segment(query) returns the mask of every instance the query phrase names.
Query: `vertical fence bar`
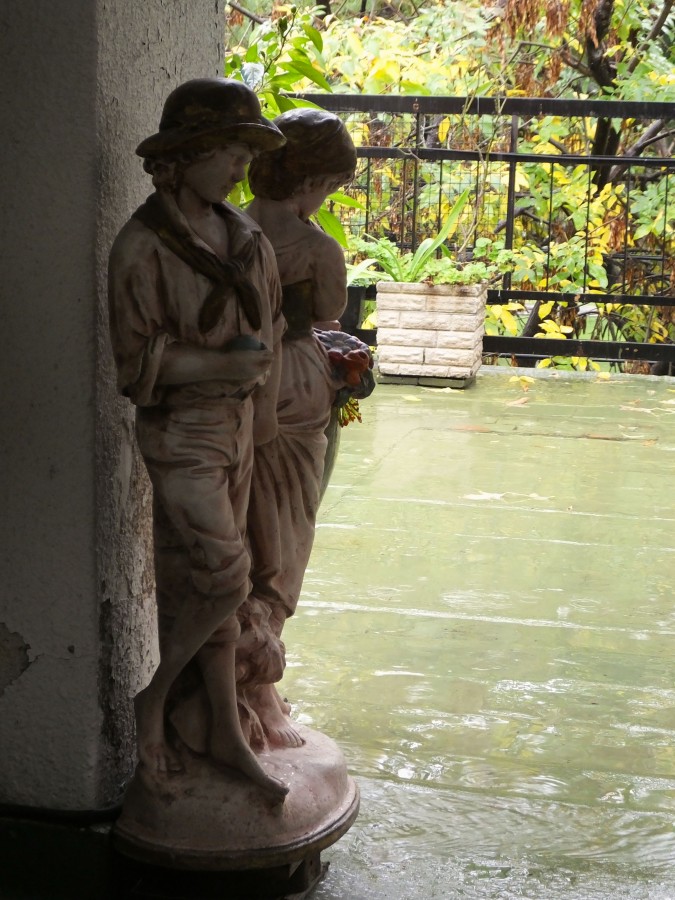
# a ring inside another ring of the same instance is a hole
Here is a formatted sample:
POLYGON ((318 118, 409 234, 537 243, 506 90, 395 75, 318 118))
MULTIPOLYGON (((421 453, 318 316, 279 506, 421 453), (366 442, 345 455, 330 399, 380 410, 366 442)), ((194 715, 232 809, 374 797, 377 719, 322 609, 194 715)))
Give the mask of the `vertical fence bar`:
POLYGON ((549 208, 548 225, 547 257, 546 264, 546 281, 545 288, 548 292, 549 286, 552 237, 553 205, 553 185, 554 181, 553 174, 555 163, 551 163, 550 166, 549 193, 549 201, 548 210, 549 208))
POLYGON ((587 203, 585 234, 584 255, 583 280, 583 292, 586 292, 588 273, 588 252, 590 237, 590 216, 591 202, 592 180, 592 169, 589 163, 588 168, 587 203))
POLYGON ((365 223, 364 228, 365 234, 369 234, 370 232, 371 193, 372 185, 372 172, 371 168, 372 164, 372 160, 369 156, 366 161, 366 200, 365 223))
POLYGON ((405 211, 406 204, 405 200, 407 177, 407 158, 404 158, 402 165, 402 175, 400 185, 400 214, 399 237, 399 247, 402 253, 405 251, 405 211))
POLYGON ((437 223, 437 231, 440 231, 442 224, 442 208, 443 186, 444 165, 444 161, 441 159, 439 169, 438 194, 437 223))
MULTIPOLYGON (((505 249, 513 249, 513 244, 515 217, 515 194, 516 190, 515 181, 517 162, 514 158, 509 161, 509 173, 507 197, 507 223, 505 233, 505 249)), ((519 125, 519 116, 515 114, 512 117, 511 127, 510 150, 511 153, 517 153, 517 149, 519 125)))
POLYGON ((413 164, 413 203, 411 233, 411 250, 414 254, 417 244, 417 235, 418 231, 417 224, 418 203, 419 181, 419 156, 418 151, 421 145, 421 116, 419 112, 415 113, 415 152, 413 164))
MULTIPOLYGON (((513 245, 515 218, 515 206, 516 178, 517 160, 511 159, 509 162, 509 170, 507 200, 507 221, 505 233, 505 249, 512 249, 513 245)), ((519 114, 513 114, 511 121, 510 148, 511 153, 517 153, 519 128, 519 114)), ((505 290, 511 289, 511 273, 506 273, 503 280, 503 286, 505 290)))
POLYGON ((670 169, 665 169, 664 212, 663 235, 662 242, 661 267, 661 280, 660 293, 663 293, 665 289, 665 268, 666 252, 667 234, 668 212, 668 203, 669 187, 670 169))
POLYGON ((480 186, 480 169, 481 161, 477 159, 476 164, 475 191, 475 229, 473 243, 474 247, 476 235, 479 235, 479 220, 480 186))
POLYGON ((624 243, 623 262, 622 285, 622 294, 627 294, 627 271, 628 249, 629 223, 630 195, 632 168, 629 164, 627 168, 626 185, 625 212, 625 222, 624 243))

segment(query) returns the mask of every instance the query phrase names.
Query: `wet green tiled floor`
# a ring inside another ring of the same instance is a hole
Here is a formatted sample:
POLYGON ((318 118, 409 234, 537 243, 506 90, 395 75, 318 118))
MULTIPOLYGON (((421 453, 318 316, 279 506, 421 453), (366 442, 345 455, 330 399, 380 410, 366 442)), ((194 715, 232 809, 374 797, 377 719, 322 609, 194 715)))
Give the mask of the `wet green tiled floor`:
POLYGON ((340 741, 363 791, 362 814, 353 829, 328 855, 334 862, 316 900, 414 900, 432 897, 675 898, 675 633, 674 570, 675 383, 672 379, 544 377, 531 381, 503 371, 482 375, 467 392, 384 385, 363 405, 364 423, 344 430, 339 460, 321 512, 319 530, 299 612, 286 628, 291 661, 284 686, 301 719, 340 741))

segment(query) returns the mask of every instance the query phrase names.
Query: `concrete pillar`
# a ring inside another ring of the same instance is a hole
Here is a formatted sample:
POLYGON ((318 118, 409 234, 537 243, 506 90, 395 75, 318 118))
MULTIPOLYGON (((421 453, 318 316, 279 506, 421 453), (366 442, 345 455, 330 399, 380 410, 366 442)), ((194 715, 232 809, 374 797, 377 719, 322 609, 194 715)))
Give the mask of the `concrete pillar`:
POLYGON ((107 336, 106 257, 117 230, 152 188, 133 150, 139 141, 156 130, 163 101, 171 89, 188 78, 222 73, 224 0, 9 0, 0 8, 0 78, 2 203, 0 213, 0 681, 0 802, 58 809, 99 809, 118 802, 134 764, 132 698, 156 665, 149 487, 133 443, 132 417, 128 404, 117 397, 107 336))

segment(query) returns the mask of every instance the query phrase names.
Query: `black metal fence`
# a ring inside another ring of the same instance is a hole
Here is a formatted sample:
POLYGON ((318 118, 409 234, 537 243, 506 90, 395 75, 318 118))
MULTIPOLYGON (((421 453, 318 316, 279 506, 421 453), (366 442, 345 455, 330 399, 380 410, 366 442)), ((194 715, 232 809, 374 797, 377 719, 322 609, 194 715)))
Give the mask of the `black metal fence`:
POLYGON ((473 196, 454 239, 454 249, 469 255, 478 238, 503 238, 504 246, 531 255, 533 265, 523 264, 487 293, 494 314, 488 318, 484 347, 486 354, 516 357, 520 363, 555 356, 631 362, 642 360, 661 364, 662 370, 675 365, 675 346, 660 323, 675 323, 675 160, 668 151, 667 121, 675 118, 675 104, 583 100, 330 95, 312 95, 307 99, 344 117, 357 145, 359 161, 356 177, 348 192, 361 204, 358 209, 340 208, 343 223, 351 233, 388 237, 403 250, 414 250, 424 238, 438 232, 453 202, 467 186, 473 196), (595 155, 591 152, 597 127, 609 128, 617 119, 656 123, 626 156, 595 155), (568 337, 535 337, 543 304, 556 303, 559 320, 572 322, 568 337), (511 306, 510 318, 502 311, 511 306))

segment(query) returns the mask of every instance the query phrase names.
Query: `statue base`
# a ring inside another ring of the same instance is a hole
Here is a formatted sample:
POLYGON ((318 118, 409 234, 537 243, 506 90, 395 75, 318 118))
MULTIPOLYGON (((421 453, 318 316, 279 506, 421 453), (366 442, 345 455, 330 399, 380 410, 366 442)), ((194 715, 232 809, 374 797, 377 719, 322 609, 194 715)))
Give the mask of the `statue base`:
POLYGON ((235 771, 216 768, 207 757, 185 756, 186 771, 178 775, 150 776, 142 766, 138 767, 126 794, 121 815, 113 830, 114 844, 119 851, 141 862, 176 869, 245 873, 251 870, 282 868, 292 872, 299 866, 318 865, 320 851, 338 840, 352 825, 358 813, 359 795, 357 786, 347 773, 344 757, 337 745, 325 735, 302 726, 295 726, 306 742, 301 748, 286 748, 264 751, 257 756, 265 769, 290 787, 284 802, 274 803, 257 785, 235 771))

